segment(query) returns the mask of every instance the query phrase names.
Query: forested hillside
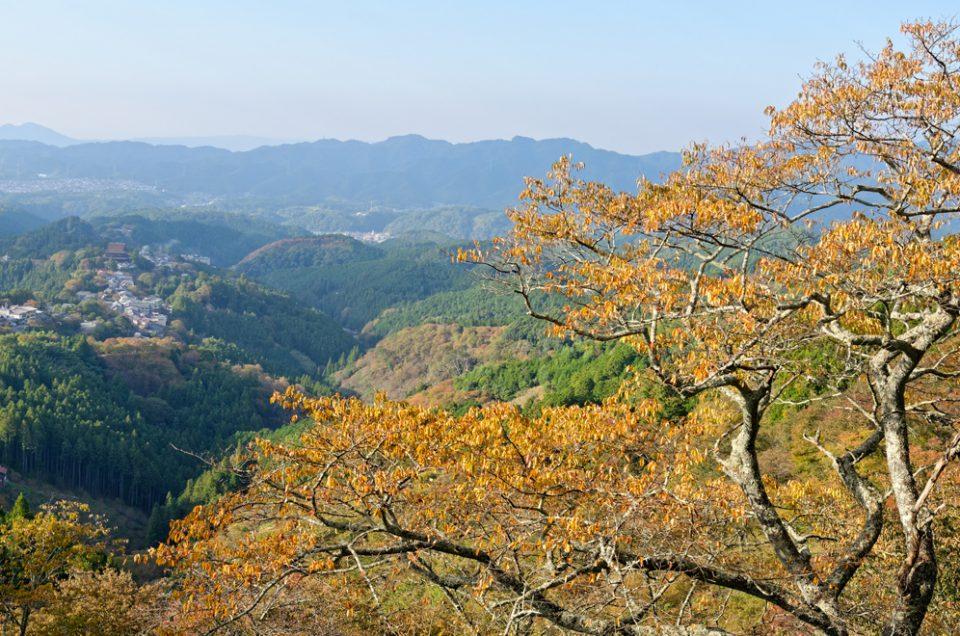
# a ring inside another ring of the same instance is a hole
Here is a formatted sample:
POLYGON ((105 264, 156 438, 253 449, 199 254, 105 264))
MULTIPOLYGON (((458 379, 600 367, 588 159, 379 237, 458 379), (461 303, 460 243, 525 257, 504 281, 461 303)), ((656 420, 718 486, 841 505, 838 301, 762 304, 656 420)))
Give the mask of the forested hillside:
POLYGON ((372 247, 340 235, 302 240, 284 241, 266 247, 252 254, 238 265, 238 270, 247 273, 266 285, 287 291, 301 302, 321 310, 349 329, 357 331, 387 308, 402 302, 422 299, 439 292, 468 288, 473 281, 467 268, 450 263, 450 249, 429 241, 391 240, 372 247))
POLYGON ((0 252, 12 258, 44 259, 58 252, 66 250, 75 250, 100 244, 102 239, 90 224, 76 217, 70 217, 0 241, 0 252))
POLYGON ((489 364, 476 367, 456 378, 453 385, 458 389, 476 393, 479 401, 516 401, 528 407, 539 408, 562 405, 580 405, 598 403, 615 393, 632 374, 643 370, 646 360, 634 349, 625 345, 603 345, 578 343, 560 348, 546 355, 489 364))
POLYGON ((115 240, 127 241, 137 245, 151 245, 158 244, 179 252, 196 254, 209 257, 214 265, 224 267, 232 265, 251 252, 273 241, 298 235, 299 231, 246 215, 198 211, 187 212, 171 210, 155 210, 141 213, 92 217, 90 221, 100 233, 115 240))
POLYGON ((239 363, 256 363, 273 373, 295 377, 302 374, 316 375, 327 363, 352 349, 357 343, 343 328, 326 315, 303 305, 293 297, 246 280, 240 280, 213 275, 202 274, 180 284, 169 297, 172 311, 173 328, 188 338, 211 338, 233 345, 230 349, 221 349, 226 360, 239 363))
POLYGON ((0 456, 3 464, 21 473, 96 496, 116 498, 132 506, 148 509, 162 500, 167 492, 179 492, 198 468, 196 460, 176 450, 173 446, 199 453, 216 452, 226 447, 237 432, 279 425, 278 414, 267 404, 271 388, 255 375, 233 373, 200 352, 165 340, 149 344, 115 339, 93 345, 83 338, 68 338, 46 333, 32 333, 0 336, 0 456))
POLYGON ((95 499, 120 512, 126 506, 148 512, 205 469, 194 455, 216 456, 239 443, 236 434, 276 427, 284 421, 269 403, 271 392, 288 384, 278 377, 299 378, 311 388, 326 391, 320 372, 358 346, 355 340, 329 317, 294 300, 288 295, 216 268, 180 258, 178 254, 193 247, 221 254, 228 261, 287 233, 267 224, 247 223, 228 216, 213 215, 195 219, 134 216, 98 219, 91 224, 73 217, 17 233, 3 240, 7 256, 0 264, 0 303, 6 312, 27 312, 24 318, 5 312, 0 320, 0 387, 3 395, 0 428, 0 464, 31 483, 30 492, 64 492, 95 499), (123 251, 108 254, 104 247, 109 240, 122 242, 123 251))
POLYGON ((48 327, 67 333, 78 330, 81 321, 90 321, 98 325, 92 332, 99 335, 133 335, 137 328, 124 320, 123 309, 110 304, 124 294, 141 299, 152 296, 168 306, 165 325, 184 341, 199 345, 206 337, 228 362, 261 364, 272 373, 291 375, 312 374, 354 347, 357 342, 329 317, 296 301, 288 295, 193 260, 217 253, 226 261, 238 260, 249 246, 257 248, 288 232, 271 225, 251 222, 243 217, 213 215, 192 220, 127 216, 98 219, 94 225, 73 217, 48 224, 35 230, 5 239, 7 258, 0 262, 0 298, 17 302, 31 301, 40 306, 48 327), (120 240, 125 247, 122 268, 103 249, 108 240, 120 240), (120 285, 107 303, 104 292, 112 286, 120 285), (195 247, 200 254, 188 252, 195 247))
POLYGON ((40 260, 25 258, 0 261, 0 291, 7 299, 14 298, 22 300, 32 298, 41 298, 54 299, 58 297, 72 277, 79 260, 83 259, 83 251, 76 253, 64 253, 55 258, 40 260))
POLYGON ((0 206, 0 238, 23 234, 44 225, 47 222, 43 219, 21 210, 13 211, 4 209, 0 206))
POLYGON ((236 271, 255 278, 284 270, 322 266, 340 265, 377 259, 382 257, 384 253, 380 249, 344 235, 330 234, 321 236, 287 239, 272 242, 246 254, 235 267, 236 271))

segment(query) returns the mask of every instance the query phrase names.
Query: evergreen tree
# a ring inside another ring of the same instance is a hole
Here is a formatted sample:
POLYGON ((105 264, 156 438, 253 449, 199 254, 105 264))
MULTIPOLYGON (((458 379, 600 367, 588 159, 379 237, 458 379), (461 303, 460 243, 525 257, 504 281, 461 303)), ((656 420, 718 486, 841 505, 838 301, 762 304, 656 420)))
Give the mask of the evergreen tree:
POLYGON ((148 521, 146 530, 147 540, 151 545, 159 543, 165 540, 168 532, 168 521, 161 512, 160 506, 155 504, 152 509, 148 521))
POLYGON ((29 503, 23 493, 20 492, 11 509, 9 515, 9 519, 30 519, 32 516, 29 503))

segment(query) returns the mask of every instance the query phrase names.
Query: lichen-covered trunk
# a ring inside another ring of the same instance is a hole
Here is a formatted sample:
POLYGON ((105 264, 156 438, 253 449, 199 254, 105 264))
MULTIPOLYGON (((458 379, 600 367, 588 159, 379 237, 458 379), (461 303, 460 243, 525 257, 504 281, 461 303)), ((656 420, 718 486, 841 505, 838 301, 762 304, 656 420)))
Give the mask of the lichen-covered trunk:
POLYGON ((752 393, 742 392, 738 397, 742 414, 742 426, 731 442, 730 454, 723 464, 726 474, 741 488, 760 527, 777 557, 791 576, 798 591, 810 610, 808 617, 800 619, 815 626, 827 634, 842 636, 849 632, 836 599, 824 593, 810 559, 809 552, 800 549, 767 493, 757 457, 756 441, 761 419, 760 404, 769 389, 768 385, 752 393))
POLYGON ((897 582, 898 599, 884 630, 885 636, 905 636, 917 634, 923 622, 932 598, 937 577, 937 565, 935 556, 933 532, 930 524, 919 524, 916 508, 918 491, 910 459, 908 431, 902 392, 895 391, 883 407, 882 421, 885 437, 887 466, 896 507, 903 531, 905 551, 897 582))

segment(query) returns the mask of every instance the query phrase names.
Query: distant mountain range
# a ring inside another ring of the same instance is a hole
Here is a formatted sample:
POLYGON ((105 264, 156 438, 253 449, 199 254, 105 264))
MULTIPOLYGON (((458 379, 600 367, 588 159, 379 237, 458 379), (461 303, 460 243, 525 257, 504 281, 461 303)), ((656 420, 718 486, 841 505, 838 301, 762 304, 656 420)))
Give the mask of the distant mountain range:
POLYGON ((572 139, 534 140, 526 137, 456 144, 412 135, 395 137, 376 143, 331 140, 261 147, 240 153, 218 148, 159 145, 130 141, 88 143, 76 141, 35 124, 0 127, 0 162, 0 179, 17 181, 80 179, 134 182, 156 188, 169 196, 203 195, 221 201, 263 201, 275 205, 318 205, 334 203, 368 207, 421 208, 448 205, 466 205, 495 210, 515 203, 523 185, 523 176, 543 176, 558 157, 568 154, 585 163, 584 178, 599 179, 619 190, 633 190, 640 176, 655 179, 681 165, 679 153, 663 152, 634 156, 599 149, 572 139), (17 134, 33 137, 25 141, 9 140, 17 134))
POLYGON ((53 146, 62 147, 77 144, 81 142, 61 134, 49 128, 33 123, 18 124, 20 125, 10 124, 0 125, 0 140, 8 140, 33 141, 53 146))
MULTIPOLYGON (((300 140, 282 139, 245 135, 222 135, 218 136, 158 137, 133 138, 128 140, 155 145, 177 145, 189 147, 213 147, 233 151, 245 151, 264 146, 273 146, 296 142, 300 140)), ((38 124, 29 122, 21 124, 8 124, 0 125, 0 140, 33 141, 59 147, 98 142, 106 140, 82 140, 70 137, 38 124)))

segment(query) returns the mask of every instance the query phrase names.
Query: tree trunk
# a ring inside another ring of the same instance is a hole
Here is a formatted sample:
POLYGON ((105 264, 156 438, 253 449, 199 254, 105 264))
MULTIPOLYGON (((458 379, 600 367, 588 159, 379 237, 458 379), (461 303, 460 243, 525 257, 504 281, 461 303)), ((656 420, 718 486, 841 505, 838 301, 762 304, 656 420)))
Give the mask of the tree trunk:
POLYGON ((893 404, 888 404, 882 418, 886 447, 886 456, 892 489, 905 540, 905 557, 898 576, 898 601, 883 632, 885 636, 912 636, 919 632, 932 598, 937 577, 937 565, 935 556, 933 532, 930 524, 919 526, 915 507, 919 496, 910 459, 907 423, 903 402, 902 393, 898 392, 893 404))
POLYGON ((21 614, 21 618, 19 626, 19 632, 20 636, 26 636, 29 622, 29 618, 32 610, 28 607, 24 607, 21 614))
POLYGON ((919 516, 927 513, 917 509, 918 492, 910 456, 910 447, 905 394, 912 375, 925 355, 938 340, 948 335, 957 318, 955 306, 948 311, 941 306, 919 325, 908 330, 913 334, 906 349, 889 349, 878 352, 872 360, 868 379, 876 400, 877 412, 884 435, 888 473, 904 537, 904 558, 897 580, 898 600, 882 633, 888 636, 912 636, 919 632, 933 595, 937 577, 937 567, 931 519, 919 516))
POLYGON ((742 426, 732 440, 729 455, 722 464, 726 474, 739 486, 746 497, 756 520, 777 557, 790 574, 801 596, 820 621, 815 626, 829 634, 846 635, 848 630, 835 598, 825 594, 819 583, 808 552, 800 549, 791 536, 790 531, 770 499, 764 485, 756 450, 756 441, 761 419, 761 402, 768 396, 769 386, 764 386, 754 392, 742 391, 731 394, 741 407, 742 417, 742 426))

